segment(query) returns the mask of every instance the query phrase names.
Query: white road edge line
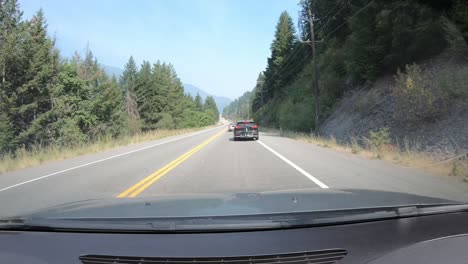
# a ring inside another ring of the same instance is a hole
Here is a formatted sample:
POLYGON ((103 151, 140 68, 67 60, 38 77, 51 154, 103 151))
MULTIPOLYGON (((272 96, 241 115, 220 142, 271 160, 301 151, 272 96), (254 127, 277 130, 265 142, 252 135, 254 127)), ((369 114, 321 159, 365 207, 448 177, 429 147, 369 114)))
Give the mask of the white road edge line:
POLYGON ((274 154, 281 159, 294 168, 302 174, 308 178, 320 187, 325 189, 329 188, 328 186, 298 166, 291 161, 286 158, 268 146, 264 143, 259 140, 257 140, 257 143, 261 144, 261 145, 274 154))
POLYGON ((218 125, 217 127, 206 130, 201 131, 191 134, 174 139, 159 143, 158 143, 138 149, 123 153, 94 161, 80 165, 66 169, 49 174, 36 178, 16 184, 0 189, 0 192, 13 188, 29 183, 36 181, 56 175, 62 173, 88 166, 101 162, 127 155, 144 150, 158 146, 176 141, 183 139, 214 130, 220 128, 218 125))

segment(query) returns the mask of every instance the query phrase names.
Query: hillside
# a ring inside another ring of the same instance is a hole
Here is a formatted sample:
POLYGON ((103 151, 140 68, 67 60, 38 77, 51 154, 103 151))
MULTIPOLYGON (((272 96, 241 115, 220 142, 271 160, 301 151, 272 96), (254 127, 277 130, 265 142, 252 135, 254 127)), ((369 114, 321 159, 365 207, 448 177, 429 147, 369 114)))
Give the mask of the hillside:
POLYGON ((121 77, 123 73, 123 69, 122 69, 118 67, 107 65, 101 65, 101 66, 106 74, 112 77, 113 76, 117 77, 115 78, 119 78, 121 77))
POLYGON ((387 130, 391 144, 402 150, 407 150, 427 153, 435 159, 442 160, 468 151, 468 57, 447 52, 440 55, 417 66, 420 70, 404 74, 388 75, 379 78, 369 87, 364 86, 348 92, 338 104, 335 110, 331 114, 321 125, 319 131, 322 136, 333 137, 342 143, 349 143, 354 140, 364 146, 371 132, 387 130), (420 118, 426 111, 415 108, 415 104, 407 105, 401 103, 407 101, 402 98, 398 92, 400 83, 399 77, 403 77, 405 81, 412 79, 423 79, 425 92, 432 94, 440 94, 442 88, 444 93, 454 95, 452 99, 440 97, 423 106, 425 110, 432 109, 426 114, 427 118, 420 118), (404 115, 398 115, 403 109, 404 115))
MULTIPOLYGON (((468 142, 467 113, 468 91, 467 47, 468 37, 468 2, 459 0, 445 1, 389 1, 381 0, 369 1, 337 2, 324 0, 304 1, 299 2, 302 6, 300 24, 296 26, 287 12, 283 12, 279 17, 266 68, 259 76, 252 100, 248 103, 251 107, 250 114, 263 126, 307 133, 314 131, 323 136, 333 136, 342 141, 358 140, 363 146, 372 133, 388 137, 391 141, 384 141, 399 147, 406 142, 413 145, 412 149, 433 153, 440 158, 465 150, 468 142), (315 39, 321 40, 316 45, 318 77, 314 72, 314 64, 310 45, 304 44, 310 40, 309 7, 315 22, 315 39), (316 98, 314 79, 318 79, 319 98, 316 98)), ((243 106, 236 106, 231 112, 238 113, 243 106)))
POLYGON ((222 113, 225 118, 233 120, 248 119, 252 118, 251 117, 251 109, 250 107, 253 99, 254 91, 252 92, 248 91, 243 94, 243 95, 236 99, 224 108, 222 113))
POLYGON ((46 18, 41 8, 30 19, 22 20, 23 13, 16 1, 7 1, 5 5, 0 0, 0 35, 4 41, 0 41, 0 69, 1 74, 0 91, 0 158, 16 157, 20 153, 52 148, 72 148, 94 143, 104 139, 118 139, 150 132, 157 129, 180 129, 201 127, 216 124, 219 118, 219 111, 213 98, 209 96, 204 100, 185 95, 184 89, 175 69, 171 63, 158 60, 155 64, 147 61, 138 66, 131 55, 122 71, 115 67, 103 66, 98 63, 98 59, 88 47, 83 55, 77 52, 69 59, 63 58, 47 28, 46 18))
POLYGON ((198 94, 201 96, 204 101, 208 96, 212 96, 214 99, 218 108, 218 111, 221 113, 226 106, 233 101, 229 98, 220 96, 212 95, 197 87, 191 84, 185 83, 183 83, 184 89, 186 94, 188 94, 194 97, 198 94))

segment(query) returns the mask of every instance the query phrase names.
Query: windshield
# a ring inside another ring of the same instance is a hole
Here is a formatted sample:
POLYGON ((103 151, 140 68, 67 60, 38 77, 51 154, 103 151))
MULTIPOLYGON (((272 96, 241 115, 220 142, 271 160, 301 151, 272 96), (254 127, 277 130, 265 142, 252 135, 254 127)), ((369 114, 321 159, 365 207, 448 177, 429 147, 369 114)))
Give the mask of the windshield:
POLYGON ((400 216, 399 209, 468 204, 468 1, 407 1, 407 0, 194 0, 194 1, 44 1, 0 0, 0 219, 160 219, 177 217, 233 217, 233 216, 255 217, 255 222, 246 221, 241 217, 229 219, 229 223, 245 227, 265 224, 257 217, 280 214, 282 219, 297 219, 307 213, 338 220, 345 215, 381 215, 382 208, 391 208, 391 216, 400 216))

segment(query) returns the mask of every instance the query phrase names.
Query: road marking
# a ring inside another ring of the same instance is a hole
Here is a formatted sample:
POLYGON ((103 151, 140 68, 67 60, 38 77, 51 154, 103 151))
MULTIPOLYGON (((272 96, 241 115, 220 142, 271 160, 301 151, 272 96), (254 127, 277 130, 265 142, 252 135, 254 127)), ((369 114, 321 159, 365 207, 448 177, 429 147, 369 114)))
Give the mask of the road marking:
POLYGON ((281 159, 294 168, 302 174, 308 178, 322 188, 327 189, 325 188, 329 188, 329 187, 319 180, 295 164, 291 161, 286 158, 271 148, 264 143, 259 140, 257 140, 257 142, 281 159))
POLYGON ((127 155, 144 150, 176 141, 183 139, 201 134, 207 132, 217 129, 219 129, 219 127, 215 127, 207 130, 205 130, 188 135, 184 136, 178 138, 155 144, 138 149, 127 152, 109 157, 101 159, 84 164, 69 168, 62 170, 33 179, 16 184, 0 189, 0 192, 3 191, 23 185, 29 183, 33 182, 53 176, 59 174, 73 170, 88 166, 105 161, 113 159, 119 157, 127 155))
POLYGON ((226 132, 223 130, 221 131, 187 152, 153 173, 137 183, 118 195, 117 198, 121 198, 128 197, 132 198, 135 197, 151 185, 169 172, 191 156, 197 152, 205 146, 221 135, 226 132))

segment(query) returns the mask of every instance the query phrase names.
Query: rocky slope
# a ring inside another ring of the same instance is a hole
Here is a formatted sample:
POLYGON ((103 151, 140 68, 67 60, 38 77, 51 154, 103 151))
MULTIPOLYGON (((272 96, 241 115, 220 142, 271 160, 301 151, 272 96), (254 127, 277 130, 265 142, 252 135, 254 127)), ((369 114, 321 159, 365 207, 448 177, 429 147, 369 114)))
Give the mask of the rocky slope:
MULTIPOLYGON (((369 87, 362 87, 358 90, 350 91, 338 105, 336 109, 320 127, 320 133, 324 136, 333 136, 340 142, 349 142, 353 137, 363 144, 363 139, 369 136, 370 131, 375 131, 385 127, 389 129, 393 144, 402 148, 407 147, 428 153, 438 160, 444 159, 468 151, 468 110, 467 103, 450 106, 449 111, 431 122, 423 121, 412 123, 402 123, 397 121, 395 117, 395 102, 396 98, 394 94, 395 84, 395 76, 389 74, 379 79, 369 87)), ((443 55, 424 63, 425 71, 433 73, 448 67, 468 67, 467 61, 458 57, 443 55)), ((464 82, 462 88, 468 90, 468 83, 464 82)))

